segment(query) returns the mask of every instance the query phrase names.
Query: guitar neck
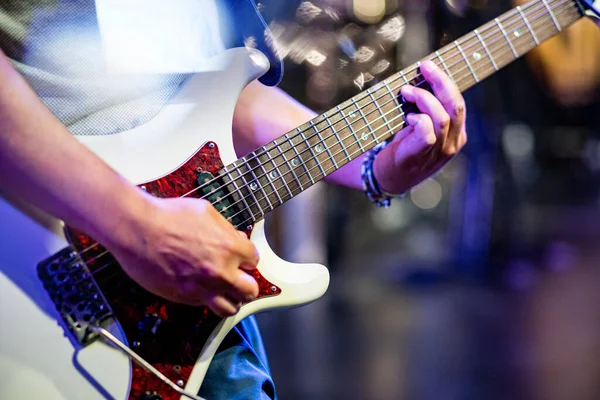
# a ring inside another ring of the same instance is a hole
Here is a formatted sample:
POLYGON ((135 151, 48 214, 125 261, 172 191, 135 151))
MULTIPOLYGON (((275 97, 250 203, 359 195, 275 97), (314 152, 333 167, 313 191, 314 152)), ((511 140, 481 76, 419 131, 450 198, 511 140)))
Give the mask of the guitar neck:
MULTIPOLYGON (((404 126, 404 112, 406 107, 399 99, 400 87, 409 84, 417 86, 424 84, 417 62, 281 137, 225 167, 222 173, 225 181, 232 185, 248 215, 247 221, 257 222, 267 213, 363 154, 378 144, 389 139, 404 126)), ((466 90, 557 34, 582 17, 582 11, 575 0, 530 0, 424 58, 432 61, 448 74, 462 92, 466 90)))

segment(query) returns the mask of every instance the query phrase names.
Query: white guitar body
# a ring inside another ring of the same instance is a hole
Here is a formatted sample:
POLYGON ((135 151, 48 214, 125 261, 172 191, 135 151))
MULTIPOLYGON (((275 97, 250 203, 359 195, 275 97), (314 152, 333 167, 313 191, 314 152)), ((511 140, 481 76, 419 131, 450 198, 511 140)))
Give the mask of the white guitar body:
MULTIPOLYGON (((39 262, 67 246, 62 222, 15 200, 0 197, 0 399, 13 400, 31 399, 62 400, 127 399, 132 381, 132 361, 122 352, 100 340, 82 348, 70 338, 56 309, 37 275, 36 267, 39 262)), ((207 141, 216 142, 225 165, 237 160, 231 137, 231 122, 237 98, 244 86, 264 73, 268 67, 268 61, 260 51, 237 48, 226 51, 214 61, 217 65, 214 72, 197 74, 189 78, 176 98, 149 122, 133 130, 114 135, 82 137, 78 138, 131 182, 139 184, 157 179, 176 169, 190 157, 207 141)), ((326 290, 329 280, 328 269, 318 264, 301 265, 288 263, 275 255, 267 243, 262 222, 255 225, 251 237, 261 256, 259 270, 266 279, 281 289, 281 294, 259 299, 243 306, 237 315, 224 320, 212 334, 185 385, 185 390, 194 394, 199 390, 209 364, 226 333, 240 320, 259 311, 308 303, 320 297, 326 290)), ((129 345, 119 324, 115 322, 107 329, 120 340, 129 345)))

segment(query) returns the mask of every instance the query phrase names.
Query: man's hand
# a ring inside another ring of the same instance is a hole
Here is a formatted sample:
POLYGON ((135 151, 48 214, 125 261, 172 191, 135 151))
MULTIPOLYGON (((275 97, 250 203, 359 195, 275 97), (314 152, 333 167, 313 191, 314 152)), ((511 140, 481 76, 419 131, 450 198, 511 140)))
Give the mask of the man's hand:
POLYGON ((421 73, 433 89, 433 94, 422 88, 410 86, 403 87, 401 93, 408 102, 415 103, 422 113, 407 115, 408 126, 396 134, 391 144, 384 149, 374 160, 374 171, 377 181, 385 192, 402 194, 435 173, 449 161, 465 144, 467 140, 465 128, 466 117, 465 102, 454 82, 432 62, 427 61, 421 64, 421 73))
MULTIPOLYGON (((420 88, 404 88, 403 95, 408 101, 416 103, 423 114, 408 116, 409 126, 397 134, 392 143, 379 153, 374 162, 374 172, 379 183, 386 192, 395 193, 403 193, 436 172, 454 156, 466 143, 465 123, 466 115, 464 100, 458 89, 448 76, 431 62, 424 62, 420 70, 433 89, 434 95, 420 88)), ((243 91, 237 105, 234 117, 234 137, 238 152, 244 154, 271 141, 316 116, 314 112, 301 105, 279 89, 267 87, 255 81, 243 91)), ((363 158, 359 157, 325 178, 329 182, 362 190, 361 170, 363 158)))
POLYGON ((258 293, 257 282, 242 269, 255 269, 259 257, 252 243, 232 226, 208 202, 197 199, 155 199, 126 181, 88 149, 79 143, 48 110, 0 51, 0 190, 33 205, 63 220, 68 225, 88 234, 107 247, 115 256, 129 276, 151 292, 177 302, 193 305, 207 305, 216 313, 222 316, 235 315, 241 304, 255 298, 258 293))
POLYGON ((195 199, 150 199, 151 209, 135 236, 140 239, 131 241, 125 246, 122 242, 107 246, 116 257, 127 274, 147 290, 169 300, 190 305, 207 305, 217 314, 223 317, 234 315, 242 304, 255 298, 258 294, 258 284, 246 271, 256 268, 258 261, 258 252, 243 232, 237 231, 208 201, 195 199))

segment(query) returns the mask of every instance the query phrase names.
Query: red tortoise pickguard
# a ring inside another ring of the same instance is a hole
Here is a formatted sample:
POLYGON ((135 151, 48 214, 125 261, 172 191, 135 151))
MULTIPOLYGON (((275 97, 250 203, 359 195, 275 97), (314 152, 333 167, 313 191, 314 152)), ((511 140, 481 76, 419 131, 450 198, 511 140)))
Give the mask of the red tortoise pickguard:
MULTIPOLYGON (((69 237, 78 250, 88 249, 82 256, 111 307, 127 338, 129 345, 148 362, 174 382, 182 381, 185 385, 200 354, 208 338, 221 320, 206 307, 191 307, 169 302, 144 290, 126 275, 110 254, 106 254, 104 249, 91 238, 72 229, 68 229, 69 237), (149 324, 154 326, 157 319, 161 319, 155 334, 148 334, 148 329, 138 329, 140 325, 149 324)), ((207 171, 215 175, 223 167, 216 144, 209 142, 177 170, 162 178, 142 185, 147 192, 158 197, 179 197, 187 194, 196 188, 196 179, 198 171, 207 171)), ((155 393, 161 395, 163 400, 175 400, 181 398, 178 394, 147 371, 133 363, 133 372, 129 400, 140 400, 144 394, 155 393)), ((265 279, 257 269, 252 274, 259 284, 259 298, 279 294, 282 290, 265 279)), ((200 197, 200 193, 193 193, 190 197, 200 197)))

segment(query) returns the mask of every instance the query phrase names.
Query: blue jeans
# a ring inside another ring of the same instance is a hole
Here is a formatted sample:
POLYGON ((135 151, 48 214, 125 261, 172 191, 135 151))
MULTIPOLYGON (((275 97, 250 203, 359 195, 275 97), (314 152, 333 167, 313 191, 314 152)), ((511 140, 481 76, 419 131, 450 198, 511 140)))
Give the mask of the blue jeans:
POLYGON ((239 322, 226 337, 217 352, 210 365, 200 390, 199 395, 207 400, 240 400, 244 399, 259 400, 276 399, 274 384, 272 380, 264 346, 255 317, 251 316, 239 322))

